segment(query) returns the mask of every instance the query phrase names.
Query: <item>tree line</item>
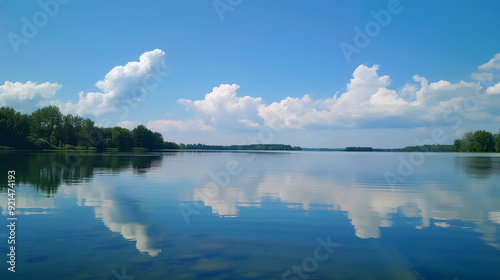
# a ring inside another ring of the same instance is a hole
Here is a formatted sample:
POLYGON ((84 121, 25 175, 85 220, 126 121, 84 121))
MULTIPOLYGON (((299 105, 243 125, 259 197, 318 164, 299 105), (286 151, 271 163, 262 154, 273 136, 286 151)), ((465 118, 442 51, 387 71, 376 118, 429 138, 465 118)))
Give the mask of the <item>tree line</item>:
POLYGON ((90 119, 71 114, 63 115, 57 106, 49 106, 38 109, 30 114, 22 114, 9 107, 0 107, 0 149, 48 150, 87 150, 104 151, 112 149, 120 151, 130 151, 137 147, 145 150, 176 149, 233 150, 301 150, 301 148, 282 144, 259 144, 223 146, 221 145, 187 144, 165 141, 160 133, 151 131, 142 124, 131 130, 117 126, 113 127, 99 127, 90 119))
POLYGON ((109 148, 121 151, 130 151, 133 147, 149 150, 163 148, 165 144, 163 137, 160 133, 151 131, 143 125, 140 125, 131 130, 116 126, 111 128, 99 127, 90 119, 71 114, 63 115, 57 106, 48 106, 39 109, 30 114, 22 114, 9 107, 0 107, 0 146, 8 147, 16 149, 54 150, 69 149, 104 151, 109 148))
POLYGON ((415 146, 410 146, 400 149, 391 149, 391 151, 410 152, 500 152, 500 131, 496 134, 483 130, 479 130, 474 132, 466 132, 461 139, 456 139, 452 145, 446 145, 438 144, 415 146))
POLYGON ((454 142, 454 150, 458 152, 500 152, 500 131, 496 134, 483 130, 479 130, 474 132, 466 132, 461 139, 456 139, 454 142))
POLYGON ((302 150, 301 147, 282 144, 260 144, 238 145, 230 145, 226 146, 222 145, 218 145, 194 144, 187 144, 179 143, 179 149, 184 149, 188 150, 192 149, 205 150, 284 150, 288 151, 293 150, 302 150))
POLYGON ((371 147, 347 147, 343 150, 346 151, 369 151, 369 152, 373 151, 373 148, 371 147))
POLYGON ((427 144, 429 145, 412 146, 408 146, 404 148, 396 149, 392 149, 389 151, 398 152, 456 152, 454 148, 454 145, 432 144, 427 144))

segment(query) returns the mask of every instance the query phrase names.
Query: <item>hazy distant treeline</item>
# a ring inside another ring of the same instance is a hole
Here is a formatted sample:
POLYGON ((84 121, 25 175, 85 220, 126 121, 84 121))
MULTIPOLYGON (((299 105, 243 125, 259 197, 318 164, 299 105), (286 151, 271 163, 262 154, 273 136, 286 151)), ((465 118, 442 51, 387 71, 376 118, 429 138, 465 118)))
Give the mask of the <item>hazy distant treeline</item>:
POLYGON ((190 149, 213 150, 302 150, 301 147, 282 144, 261 144, 239 145, 231 145, 227 146, 219 145, 192 144, 183 144, 179 144, 179 149, 190 149))

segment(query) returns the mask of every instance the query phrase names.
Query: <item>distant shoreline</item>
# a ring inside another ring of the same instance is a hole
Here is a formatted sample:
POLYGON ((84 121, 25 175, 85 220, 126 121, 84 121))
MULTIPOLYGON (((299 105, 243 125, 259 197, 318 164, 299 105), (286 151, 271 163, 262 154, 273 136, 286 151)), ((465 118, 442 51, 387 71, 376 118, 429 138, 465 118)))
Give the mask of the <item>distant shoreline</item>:
POLYGON ((303 148, 300 150, 273 150, 243 149, 239 150, 233 149, 155 149, 150 151, 139 149, 128 151, 119 151, 115 149, 99 152, 95 150, 74 149, 62 150, 29 150, 7 149, 0 149, 0 152, 42 153, 64 153, 68 152, 92 154, 137 154, 160 153, 187 153, 192 152, 215 153, 243 153, 256 152, 260 153, 283 152, 352 152, 356 153, 367 152, 382 153, 380 152, 393 153, 410 153, 414 152, 433 153, 468 153, 481 154, 485 153, 490 154, 498 154, 498 152, 471 152, 449 151, 411 151, 403 149, 374 149, 369 151, 367 150, 348 150, 341 148, 303 148))

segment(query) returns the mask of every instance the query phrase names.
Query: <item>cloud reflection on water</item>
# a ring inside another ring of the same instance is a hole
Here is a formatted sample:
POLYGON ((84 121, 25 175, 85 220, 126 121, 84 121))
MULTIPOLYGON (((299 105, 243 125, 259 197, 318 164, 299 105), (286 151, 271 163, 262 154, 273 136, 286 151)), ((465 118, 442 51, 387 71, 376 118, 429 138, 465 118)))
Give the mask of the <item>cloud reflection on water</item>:
MULTIPOLYGON (((210 198, 203 194, 211 191, 203 188, 194 188, 192 196, 192 201, 201 201, 212 209, 212 213, 220 216, 237 217, 239 207, 260 207, 263 201, 269 199, 280 202, 289 208, 307 210, 318 204, 324 205, 330 210, 337 210, 346 212, 358 238, 381 238, 381 228, 393 226, 393 215, 399 213, 408 218, 418 218, 422 224, 414 227, 418 229, 434 226, 442 227, 445 223, 447 228, 454 226, 452 220, 475 224, 474 231, 479 232, 486 243, 500 250, 500 243, 497 227, 500 223, 500 196, 495 195, 490 181, 480 180, 471 180, 458 186, 442 181, 424 180, 414 185, 397 186, 393 188, 382 185, 373 185, 356 182, 347 182, 331 176, 327 177, 315 176, 306 170, 300 173, 267 173, 257 182, 241 182, 237 179, 225 188, 220 188, 217 196, 210 198)), ((454 159, 463 172, 472 176, 482 178, 498 174, 498 158, 477 158, 465 156, 454 159)))

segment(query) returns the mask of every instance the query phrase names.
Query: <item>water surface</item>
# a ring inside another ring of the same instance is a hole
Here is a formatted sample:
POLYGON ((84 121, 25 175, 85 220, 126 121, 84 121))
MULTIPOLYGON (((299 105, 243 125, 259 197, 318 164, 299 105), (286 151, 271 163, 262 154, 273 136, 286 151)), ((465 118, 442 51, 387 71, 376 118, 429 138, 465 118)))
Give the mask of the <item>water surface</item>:
POLYGON ((0 196, 3 224, 8 224, 6 183, 8 170, 15 170, 17 183, 16 273, 7 272, 7 231, 5 226, 0 227, 1 279, 133 279, 220 279, 500 279, 500 156, 493 154, 426 154, 422 161, 402 169, 402 162, 409 161, 410 153, 304 152, 187 152, 183 153, 132 154, 0 153, 0 174, 4 174, 0 196), (396 184, 388 184, 387 173, 400 176, 396 184))

